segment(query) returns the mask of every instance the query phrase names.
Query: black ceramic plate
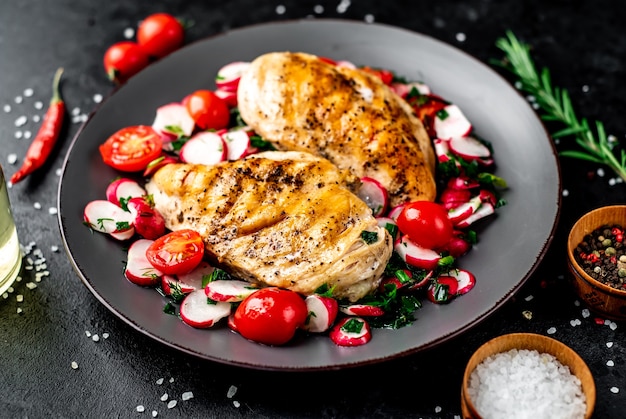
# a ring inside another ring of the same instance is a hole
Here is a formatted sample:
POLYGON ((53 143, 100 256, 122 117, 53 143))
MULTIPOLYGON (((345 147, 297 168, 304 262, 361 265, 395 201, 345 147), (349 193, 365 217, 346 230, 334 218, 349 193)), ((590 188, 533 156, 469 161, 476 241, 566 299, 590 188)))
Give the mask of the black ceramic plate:
POLYGON ((232 31, 191 45, 150 66, 105 100, 75 138, 65 161, 59 192, 59 221, 67 252, 81 280, 109 310, 139 331, 171 347, 209 360, 257 369, 300 370, 338 369, 383 361, 433 347, 469 329, 491 314, 509 298, 533 272, 550 243, 558 216, 561 187, 556 153, 541 123, 523 98, 502 78, 484 64, 445 43, 413 32, 383 25, 333 20, 305 20, 293 22, 265 24, 232 31), (157 292, 131 284, 121 273, 121 264, 125 257, 124 245, 102 234, 93 234, 82 223, 83 208, 90 200, 103 199, 107 184, 119 174, 102 163, 97 147, 111 134, 124 126, 151 123, 157 106, 174 101, 199 88, 214 88, 214 75, 221 66, 232 61, 251 60, 262 53, 281 50, 300 51, 351 61, 356 64, 388 68, 410 80, 423 80, 436 93, 459 105, 474 125, 479 135, 492 142, 498 167, 497 173, 511 185, 505 196, 507 203, 480 233, 480 243, 460 263, 476 275, 478 284, 471 292, 446 305, 424 304, 413 325, 399 330, 375 330, 371 343, 357 348, 338 348, 326 337, 305 338, 283 347, 269 347, 249 342, 224 327, 207 330, 197 330, 187 326, 177 318, 162 312, 165 301, 157 292))

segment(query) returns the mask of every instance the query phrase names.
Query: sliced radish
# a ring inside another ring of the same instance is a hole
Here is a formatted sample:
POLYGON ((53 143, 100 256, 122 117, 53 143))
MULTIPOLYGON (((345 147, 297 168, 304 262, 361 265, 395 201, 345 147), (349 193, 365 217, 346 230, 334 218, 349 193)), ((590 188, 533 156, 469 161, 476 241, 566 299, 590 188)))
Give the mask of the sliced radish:
POLYGON ((215 268, 205 261, 202 261, 198 266, 188 273, 183 274, 179 274, 177 277, 182 286, 191 287, 195 289, 203 289, 206 284, 209 280, 209 278, 215 270, 215 268))
POLYGON ((445 275, 456 279, 457 283, 457 295, 462 295, 468 292, 474 287, 476 283, 476 279, 474 275, 470 272, 466 270, 462 269, 458 269, 450 271, 445 275))
POLYGON ((128 280, 140 286, 154 286, 160 283, 163 274, 151 265, 146 256, 146 251, 153 242, 153 240, 143 239, 139 239, 132 243, 128 250, 127 261, 124 273, 128 280))
POLYGON ((351 304, 346 306, 340 306, 340 311, 345 314, 353 316, 372 317, 380 316, 385 314, 385 311, 381 307, 365 304, 351 304))
POLYGON ((161 156, 148 164, 143 174, 144 177, 151 177, 157 171, 162 167, 168 164, 177 163, 181 162, 177 158, 169 156, 161 156))
POLYGON ((206 296, 212 300, 220 302, 241 302, 248 296, 259 289, 250 283, 242 280, 214 280, 216 281, 209 282, 204 289, 206 296))
POLYGON ((488 202, 486 202, 481 205, 479 209, 474 212, 473 214, 456 224, 456 227, 461 228, 465 228, 477 221, 494 213, 495 213, 495 207, 488 202))
POLYGON ((180 316, 185 323, 196 328, 207 328, 211 327, 223 318, 228 317, 231 313, 231 304, 224 302, 215 302, 208 299, 204 291, 200 289, 192 292, 185 297, 180 306, 180 316))
POLYGON ((494 193, 491 191, 485 189, 481 189, 479 192, 479 196, 481 200, 482 203, 487 202, 495 206, 497 203, 497 199, 494 193))
POLYGON ((439 304, 445 303, 457 296, 458 288, 458 283, 456 278, 443 275, 435 279, 428 288, 426 295, 431 302, 439 304))
POLYGON ((391 285, 395 286, 396 289, 400 289, 404 287, 405 283, 404 285, 397 277, 389 277, 382 279, 378 289, 379 289, 380 292, 385 292, 386 290, 387 285, 391 285))
POLYGON ((485 160, 491 158, 491 153, 488 147, 474 137, 470 136, 463 137, 452 137, 449 141, 449 147, 451 152, 460 157, 468 161, 479 160, 485 160))
POLYGON ((237 90, 240 79, 243 74, 251 64, 248 62, 239 61, 227 64, 218 70, 216 78, 216 84, 217 88, 226 91, 236 92, 237 90))
POLYGON ((135 231, 134 227, 132 227, 128 229, 120 232, 114 233, 110 233, 109 235, 117 240, 121 241, 125 241, 130 239, 134 237, 135 233, 135 231))
POLYGON ((471 248, 471 244, 466 240, 461 237, 460 234, 454 233, 453 236, 447 244, 446 243, 445 250, 452 256, 457 258, 467 253, 471 248))
POLYGON ((351 62, 346 60, 339 60, 341 61, 337 61, 335 65, 338 67, 342 67, 346 68, 357 69, 357 66, 351 62))
POLYGON ((152 128, 163 137, 164 141, 171 141, 175 139, 181 134, 188 137, 192 134, 195 127, 195 123, 184 104, 177 102, 170 103, 157 108, 155 118, 152 124, 152 128))
POLYGON ((394 219, 387 217, 376 217, 377 222, 378 226, 383 228, 387 230, 390 234, 391 235, 393 240, 395 241, 399 232, 396 221, 394 219))
POLYGON ((467 203, 471 198, 471 194, 470 190, 466 189, 461 189, 447 188, 442 191, 439 200, 442 205, 446 210, 450 210, 458 207, 463 204, 467 203))
POLYGON ((403 209, 405 205, 406 204, 401 204, 391 209, 388 214, 388 217, 395 221, 397 221, 398 216, 399 216, 403 209))
POLYGON ((444 163, 452 159, 449 153, 450 153, 449 144, 449 140, 436 138, 433 142, 435 154, 439 163, 444 163))
POLYGON ((99 232, 108 233, 118 233, 123 232, 131 228, 135 217, 129 212, 124 210, 117 205, 107 200, 95 200, 88 203, 84 210, 84 221, 93 229, 99 232))
POLYGON ((221 89, 216 89, 214 92, 216 96, 217 96, 225 102, 229 108, 233 108, 237 107, 238 102, 237 99, 237 95, 236 91, 229 91, 221 89))
POLYGON ((473 197, 468 201, 448 211, 448 217, 454 225, 458 225, 462 221, 466 219, 476 212, 480 208, 482 204, 480 196, 476 195, 478 196, 473 197))
POLYGON ((436 114, 434 121, 434 128, 437 138, 444 139, 449 139, 466 136, 472 131, 472 125, 457 105, 452 104, 446 106, 436 114))
POLYGON ((470 178, 466 176, 459 176, 450 179, 447 184, 447 188, 456 189, 472 189, 480 186, 479 182, 470 178))
POLYGON ((357 317, 347 317, 340 320, 331 330, 329 335, 334 344, 341 346, 350 346, 348 347, 359 346, 368 343, 371 339, 372 336, 370 326, 364 319, 357 317))
POLYGON ((213 132, 201 132, 196 134, 184 144, 180 151, 180 157, 183 162, 195 164, 213 165, 225 160, 227 155, 227 149, 224 141, 221 136, 213 132))
POLYGON ((409 83, 392 83, 390 87, 400 96, 405 99, 415 88, 417 95, 427 95, 431 94, 430 88, 425 84, 417 82, 413 82, 409 83))
POLYGON ((423 269, 430 270, 434 269, 441 258, 440 254, 433 250, 424 248, 413 243, 405 234, 398 243, 395 244, 394 249, 396 251, 403 261, 412 266, 423 269))
POLYGON ((308 310, 308 316, 306 321, 302 328, 303 329, 313 333, 321 333, 326 331, 331 327, 335 320, 338 313, 338 303, 334 298, 313 294, 305 298, 305 302, 308 310))
POLYGON ((136 233, 146 239, 154 240, 163 235, 166 229, 165 224, 165 220, 161 214, 142 197, 136 197, 130 199, 127 203, 128 210, 134 217, 133 223, 136 233))
POLYGON ((121 198, 128 199, 135 197, 140 197, 146 195, 146 191, 139 183, 132 179, 126 178, 118 178, 108 185, 105 193, 107 200, 119 206, 121 198))
POLYGON ((174 297, 176 299, 183 298, 187 294, 197 289, 180 282, 175 276, 167 275, 163 275, 161 279, 161 288, 164 294, 170 296, 174 297))
POLYGON ((431 270, 426 273, 423 278, 417 280, 407 288, 411 291, 414 291, 423 288, 431 283, 431 281, 434 275, 434 272, 435 271, 431 270))
POLYGON ((246 156, 251 145, 250 137, 246 131, 242 130, 234 130, 222 134, 222 138, 226 144, 227 154, 227 159, 231 161, 238 160, 246 156))
POLYGON ((375 216, 380 216, 385 213, 388 205, 388 194, 386 189, 375 179, 368 177, 363 177, 361 180, 361 185, 358 190, 357 193, 360 199, 364 201, 372 211, 375 216))

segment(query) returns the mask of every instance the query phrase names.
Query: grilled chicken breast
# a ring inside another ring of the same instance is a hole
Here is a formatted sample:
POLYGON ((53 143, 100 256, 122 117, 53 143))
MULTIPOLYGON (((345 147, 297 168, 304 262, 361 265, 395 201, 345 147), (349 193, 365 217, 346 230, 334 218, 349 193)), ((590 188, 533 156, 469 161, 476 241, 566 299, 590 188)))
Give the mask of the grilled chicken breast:
POLYGON ((392 238, 384 228, 379 227, 369 208, 348 188, 360 182, 347 171, 342 171, 327 160, 308 153, 274 151, 257 154, 242 160, 221 163, 211 166, 184 164, 169 164, 160 169, 146 185, 147 192, 153 196, 156 208, 165 218, 167 227, 172 230, 191 228, 203 237, 209 257, 226 271, 249 282, 286 288, 308 295, 324 284, 334 288, 334 297, 356 301, 376 289, 392 251, 392 238), (371 232, 372 242, 367 242, 361 237, 364 231, 371 232))
POLYGON ((392 206, 415 200, 434 200, 436 193, 434 174, 435 156, 429 136, 409 105, 376 77, 357 69, 335 66, 306 53, 274 52, 256 58, 241 78, 238 89, 238 106, 242 119, 264 138, 280 150, 306 151, 327 158, 341 169, 346 169, 358 177, 370 177, 379 181, 388 191, 392 206))

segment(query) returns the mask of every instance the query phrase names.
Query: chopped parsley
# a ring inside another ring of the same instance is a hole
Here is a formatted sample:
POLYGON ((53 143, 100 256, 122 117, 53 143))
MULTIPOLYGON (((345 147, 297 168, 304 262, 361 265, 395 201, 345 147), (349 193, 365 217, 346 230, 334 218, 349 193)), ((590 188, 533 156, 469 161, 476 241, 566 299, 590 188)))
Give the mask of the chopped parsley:
POLYGON ((164 313, 172 315, 176 315, 176 306, 170 302, 169 302, 164 306, 163 311, 164 313))
POLYGON ((366 231, 365 230, 361 232, 361 239, 367 244, 372 244, 377 242, 378 240, 378 232, 374 232, 366 231))
POLYGON ((341 330, 347 333, 361 333, 361 332, 363 328, 363 322, 355 318, 351 318, 351 319, 347 321, 342 325, 341 330))

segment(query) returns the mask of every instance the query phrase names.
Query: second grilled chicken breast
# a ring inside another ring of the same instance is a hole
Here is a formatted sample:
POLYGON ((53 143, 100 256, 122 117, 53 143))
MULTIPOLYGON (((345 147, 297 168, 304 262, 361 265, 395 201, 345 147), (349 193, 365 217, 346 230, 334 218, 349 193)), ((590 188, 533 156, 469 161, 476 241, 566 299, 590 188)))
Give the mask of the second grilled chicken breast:
POLYGON ((306 295, 312 293, 324 284, 334 288, 333 296, 356 301, 376 289, 392 252, 392 239, 388 232, 379 226, 366 204, 350 191, 349 186, 358 184, 358 179, 346 171, 342 171, 325 159, 301 152, 265 152, 237 161, 220 163, 213 166, 185 164, 170 164, 160 169, 146 185, 147 192, 153 196, 156 208, 165 218, 167 227, 172 230, 188 228, 195 230, 203 237, 209 257, 223 268, 239 278, 255 283, 290 289, 306 295))
POLYGON ((327 158, 341 169, 347 169, 359 177, 370 177, 379 181, 388 191, 392 206, 415 200, 434 200, 436 193, 434 174, 435 159, 431 141, 425 129, 408 104, 377 78, 363 71, 329 64, 310 54, 285 52, 273 52, 256 58, 241 78, 238 89, 238 106, 242 119, 265 139, 273 143, 276 149, 306 151, 327 158))

